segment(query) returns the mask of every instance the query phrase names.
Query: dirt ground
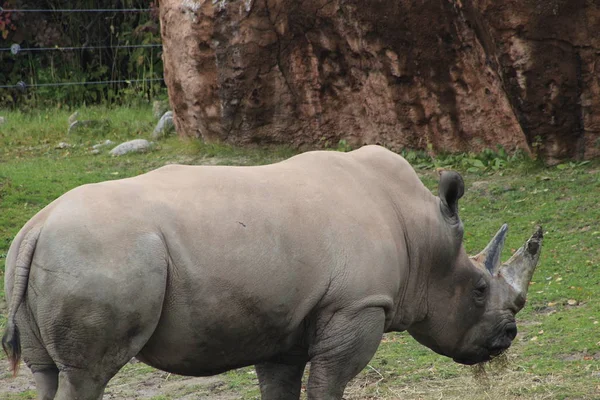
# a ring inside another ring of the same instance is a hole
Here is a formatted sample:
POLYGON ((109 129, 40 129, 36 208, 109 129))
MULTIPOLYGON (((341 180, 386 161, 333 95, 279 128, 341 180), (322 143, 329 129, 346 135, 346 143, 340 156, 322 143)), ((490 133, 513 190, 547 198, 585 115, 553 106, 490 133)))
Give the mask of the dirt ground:
MULTIPOLYGON (((568 383, 558 376, 543 377, 514 370, 505 372, 487 382, 479 380, 468 374, 446 379, 439 377, 407 385, 397 381, 386 380, 382 377, 377 378, 376 374, 361 374, 347 386, 344 400, 440 400, 513 400, 517 398, 532 400, 551 400, 559 398, 571 400, 588 400, 600 398, 596 396, 591 397, 584 395, 567 396, 557 395, 555 390, 568 383)), ((105 392, 104 399, 134 400, 141 399, 168 400, 231 400, 241 398, 241 393, 249 389, 248 385, 242 388, 231 386, 224 376, 197 378, 177 376, 153 369, 141 363, 135 361, 125 366, 110 382, 105 392)), ((0 362, 0 400, 16 400, 35 399, 35 390, 31 373, 24 366, 16 378, 9 377, 7 361, 3 358, 0 362)), ((304 392, 301 399, 307 399, 304 392)))
MULTIPOLYGON (((226 383, 218 377, 197 378, 176 376, 160 371, 152 369, 134 360, 112 379, 105 392, 104 399, 130 400, 159 398, 166 395, 170 399, 190 400, 194 399, 221 400, 231 400, 239 397, 229 393, 218 393, 226 389, 226 383)), ((0 400, 11 400, 35 398, 34 394, 35 388, 32 375, 28 368, 22 366, 18 376, 14 379, 10 374, 7 360, 3 358, 0 362, 0 400)))

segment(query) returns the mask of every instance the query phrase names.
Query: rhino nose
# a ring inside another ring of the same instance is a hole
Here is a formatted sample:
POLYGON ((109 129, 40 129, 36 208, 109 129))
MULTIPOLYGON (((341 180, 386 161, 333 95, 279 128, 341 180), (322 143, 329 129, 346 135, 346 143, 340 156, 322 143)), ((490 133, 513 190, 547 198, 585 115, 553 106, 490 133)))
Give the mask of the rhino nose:
POLYGON ((517 333, 517 328, 516 324, 512 323, 508 323, 505 329, 505 333, 508 338, 510 338, 511 341, 516 337, 517 333))

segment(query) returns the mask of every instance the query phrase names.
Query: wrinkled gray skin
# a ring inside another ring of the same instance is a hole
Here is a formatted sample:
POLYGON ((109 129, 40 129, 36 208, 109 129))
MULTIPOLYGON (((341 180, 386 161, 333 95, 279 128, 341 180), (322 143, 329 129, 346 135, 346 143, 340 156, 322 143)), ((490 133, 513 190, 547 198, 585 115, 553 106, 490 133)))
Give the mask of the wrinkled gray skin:
POLYGON ((10 313, 3 343, 16 366, 21 342, 24 361, 33 371, 40 399, 99 400, 108 381, 134 356, 147 364, 172 373, 200 376, 217 374, 237 367, 256 365, 263 399, 298 399, 306 362, 311 361, 308 399, 341 399, 347 382, 368 364, 385 332, 405 330, 432 350, 466 364, 481 362, 509 347, 516 333, 514 316, 524 305, 527 284, 539 255, 540 233, 534 235, 518 260, 499 268, 498 257, 506 229, 501 230, 489 249, 471 260, 462 248, 462 224, 457 213, 457 201, 464 191, 462 178, 452 171, 441 174, 440 197, 433 196, 402 157, 375 145, 348 153, 310 152, 273 165, 253 167, 167 166, 138 177, 83 186, 66 193, 31 219, 15 238, 7 258, 6 292, 10 313), (511 283, 501 273, 511 266, 511 283))

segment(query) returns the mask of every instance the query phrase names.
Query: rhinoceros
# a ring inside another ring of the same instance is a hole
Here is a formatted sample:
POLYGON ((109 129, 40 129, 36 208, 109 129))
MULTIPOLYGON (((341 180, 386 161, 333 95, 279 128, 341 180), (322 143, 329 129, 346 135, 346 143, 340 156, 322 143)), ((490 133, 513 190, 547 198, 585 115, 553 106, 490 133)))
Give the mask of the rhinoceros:
POLYGON ((347 383, 369 363, 386 331, 406 331, 429 349, 467 365, 487 361, 507 349, 517 333, 515 314, 524 306, 528 285, 541 252, 542 232, 540 228, 509 261, 501 265, 500 256, 507 229, 504 225, 481 254, 469 258, 463 247, 463 226, 458 214, 458 201, 465 191, 461 175, 452 171, 441 172, 438 197, 429 192, 404 157, 378 146, 366 146, 351 152, 312 151, 272 165, 247 167, 169 165, 133 178, 85 185, 69 191, 34 216, 15 237, 7 257, 5 290, 9 307, 7 326, 2 344, 15 371, 21 354, 34 376, 39 399, 100 400, 108 382, 133 356, 149 365, 172 373, 193 376, 207 376, 255 364, 262 399, 299 399, 304 368, 309 361, 308 399, 341 399, 347 383))

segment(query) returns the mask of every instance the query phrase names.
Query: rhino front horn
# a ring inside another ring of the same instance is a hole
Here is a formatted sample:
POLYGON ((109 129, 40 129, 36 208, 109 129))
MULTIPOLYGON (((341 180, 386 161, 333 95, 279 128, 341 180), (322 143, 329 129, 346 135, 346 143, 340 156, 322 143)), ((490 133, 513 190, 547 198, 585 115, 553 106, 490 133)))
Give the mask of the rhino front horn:
POLYGON ((517 293, 525 300, 529 285, 540 256, 543 238, 542 226, 538 226, 536 231, 524 245, 516 251, 514 255, 505 263, 499 268, 499 275, 504 277, 505 281, 513 287, 517 293))

